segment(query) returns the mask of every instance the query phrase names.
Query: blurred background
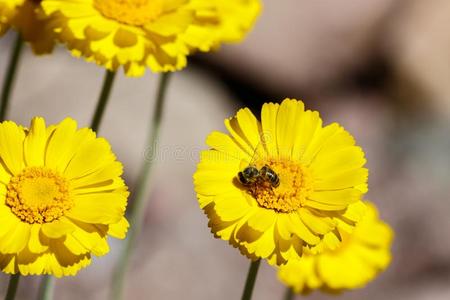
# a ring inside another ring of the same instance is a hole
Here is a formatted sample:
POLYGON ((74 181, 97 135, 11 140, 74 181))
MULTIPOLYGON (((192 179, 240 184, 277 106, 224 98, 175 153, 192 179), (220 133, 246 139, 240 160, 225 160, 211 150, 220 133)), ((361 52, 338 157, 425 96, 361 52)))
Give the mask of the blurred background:
MULTIPOLYGON (((366 152, 370 173, 368 198, 378 205, 383 219, 396 230, 392 266, 365 288, 331 297, 317 292, 307 298, 314 299, 450 299, 450 33, 450 2, 446 0, 423 1, 419 0, 338 1, 266 0, 264 13, 245 43, 223 47, 218 53, 195 55, 187 69, 174 75, 170 84, 163 128, 146 216, 145 227, 138 241, 126 289, 127 299, 240 299, 249 262, 224 241, 214 239, 207 226, 207 219, 198 207, 191 179, 207 134, 213 130, 224 130, 223 121, 242 106, 248 106, 258 115, 262 103, 291 97, 304 100, 309 108, 320 110, 326 124, 337 120, 350 131, 366 152)), ((67 116, 75 117, 84 127, 89 124, 103 77, 103 69, 70 56, 65 49, 59 48, 53 56, 34 57, 28 48, 22 62, 11 105, 10 118, 26 126, 34 115, 45 116, 51 124, 67 116)), ((125 164, 125 178, 132 191, 138 168, 146 157, 144 147, 158 76, 149 74, 137 79, 119 76, 100 133, 109 139, 118 157, 125 164)), ((111 253, 94 261, 76 277, 57 280, 55 299, 107 299, 111 272, 123 242, 111 239, 111 253)), ((281 299, 284 289, 271 268, 263 264, 257 279, 254 299, 281 299)), ((11 33, 0 40, 0 79, 2 81, 13 38, 11 33)), ((25 284, 38 288, 38 278, 24 278, 19 289, 19 299, 30 299, 35 291, 25 284)), ((0 275, 0 293, 6 292, 7 276, 0 275)))

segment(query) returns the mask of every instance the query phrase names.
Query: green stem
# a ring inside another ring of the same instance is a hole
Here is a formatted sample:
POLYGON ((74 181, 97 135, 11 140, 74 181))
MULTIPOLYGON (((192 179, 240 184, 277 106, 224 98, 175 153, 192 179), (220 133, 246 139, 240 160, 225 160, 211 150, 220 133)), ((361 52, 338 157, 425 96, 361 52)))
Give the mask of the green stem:
POLYGON ((287 287, 285 292, 284 299, 285 300, 293 300, 295 295, 294 294, 293 290, 291 289, 293 288, 287 287))
POLYGON ((10 276, 9 284, 8 286, 7 293, 4 299, 7 300, 11 300, 15 299, 15 297, 17 290, 20 278, 20 274, 15 274, 10 276))
POLYGON ((93 118, 91 123, 91 127, 93 131, 97 132, 101 123, 103 115, 107 105, 111 91, 113 85, 116 72, 111 71, 107 70, 105 75, 103 84, 101 92, 93 118))
POLYGON ((19 64, 20 59, 23 45, 23 41, 19 33, 17 33, 16 39, 14 43, 8 66, 3 84, 1 97, 0 108, 0 121, 4 121, 7 113, 10 98, 15 79, 17 72, 17 68, 19 64))
POLYGON ((244 300, 250 300, 252 297, 252 295, 257 275, 261 260, 259 259, 251 262, 248 273, 243 294, 241 299, 244 300))
POLYGON ((145 199, 150 187, 149 178, 150 177, 157 148, 157 142, 159 137, 161 121, 163 116, 164 101, 170 76, 170 73, 163 73, 160 78, 157 94, 155 106, 151 120, 151 127, 147 142, 146 155, 144 162, 139 173, 134 195, 130 202, 132 205, 129 210, 129 215, 130 227, 124 247, 119 258, 113 275, 112 284, 112 292, 111 299, 122 299, 125 275, 127 271, 132 252, 135 242, 136 237, 139 235, 143 221, 146 203, 145 199))
POLYGON ((53 299, 53 293, 55 281, 53 277, 49 275, 45 275, 41 280, 41 281, 38 294, 38 300, 49 300, 53 299))

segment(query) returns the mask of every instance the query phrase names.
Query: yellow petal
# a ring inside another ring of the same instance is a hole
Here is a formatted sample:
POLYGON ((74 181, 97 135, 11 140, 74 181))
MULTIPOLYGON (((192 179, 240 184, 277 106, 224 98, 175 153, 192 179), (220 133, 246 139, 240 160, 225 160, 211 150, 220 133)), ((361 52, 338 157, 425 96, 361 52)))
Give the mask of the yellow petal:
POLYGON ((69 118, 65 118, 61 123, 57 125, 49 138, 46 154, 45 161, 45 165, 50 168, 63 172, 67 166, 68 160, 69 162, 73 155, 73 147, 79 145, 74 145, 74 138, 77 127, 77 124, 75 120, 69 118))
POLYGON ((296 130, 298 128, 303 116, 304 110, 304 106, 303 102, 289 99, 285 99, 281 104, 278 111, 277 120, 277 129, 276 134, 278 149, 278 154, 280 158, 291 159, 293 148, 295 142, 298 137, 298 132, 301 132, 296 130))
POLYGON ((27 245, 29 240, 31 227, 30 224, 25 223, 21 222, 17 222, 4 236, 0 244, 0 252, 5 254, 8 253, 16 253, 22 251, 27 245))
POLYGON ((359 190, 350 188, 351 189, 347 189, 332 191, 321 191, 313 192, 308 198, 305 204, 310 207, 325 210, 338 210, 347 208, 349 204, 357 202, 361 199, 362 194, 359 190))
POLYGON ((214 131, 207 137, 206 144, 212 148, 222 153, 225 162, 229 162, 230 164, 234 163, 233 160, 245 160, 250 161, 252 153, 248 153, 243 149, 239 145, 239 144, 228 135, 220 132, 214 131))
POLYGON ((311 152, 314 148, 314 141, 317 137, 319 131, 320 132, 322 128, 322 121, 317 111, 311 111, 307 110, 302 114, 302 118, 298 121, 296 129, 297 134, 295 138, 295 142, 293 146, 292 154, 292 158, 301 162, 306 165, 308 164, 308 159, 307 155, 308 151, 311 152))
POLYGON ((42 226, 42 231, 47 237, 55 239, 62 237, 68 234, 69 234, 75 230, 75 226, 70 220, 65 217, 62 217, 58 220, 54 221, 50 223, 44 223, 42 226))
MULTIPOLYGON (((88 175, 78 178, 71 180, 70 184, 73 189, 82 190, 89 190, 90 188, 103 186, 105 190, 106 188, 111 190, 117 188, 116 186, 112 187, 111 185, 113 184, 115 179, 121 176, 123 172, 123 168, 121 162, 115 161, 106 165, 102 168, 88 175)), ((124 186, 123 181, 119 181, 122 183, 118 186, 124 186)))
POLYGON ((272 157, 278 157, 278 150, 277 139, 275 135, 277 131, 277 117, 279 108, 279 104, 269 103, 265 103, 262 108, 261 116, 262 130, 265 140, 266 147, 268 154, 272 157))
MULTIPOLYGON (((323 153, 323 157, 326 157, 325 153, 332 152, 330 151, 340 150, 340 147, 336 149, 334 143, 330 142, 337 140, 336 144, 337 143, 342 143, 342 141, 340 133, 344 133, 346 138, 349 134, 344 131, 343 128, 336 123, 334 123, 324 127, 317 127, 309 143, 306 148, 302 158, 302 161, 308 166, 313 160, 318 159, 319 154, 323 153), (330 147, 326 146, 330 143, 330 147), (325 148, 329 151, 324 151, 325 148), (334 137, 338 136, 337 139, 334 137)), ((354 143, 353 138, 351 141, 352 143, 347 146, 352 146, 354 143)))
POLYGON ((315 174, 318 178, 329 177, 337 173, 341 173, 345 171, 360 168, 364 165, 366 161, 364 157, 364 154, 361 148, 355 146, 353 147, 348 147, 338 151, 332 153, 326 157, 319 159, 317 158, 311 163, 310 168, 313 169, 315 174))
POLYGON ((288 226, 289 226, 289 230, 295 234, 302 240, 311 245, 317 244, 320 240, 320 238, 311 232, 311 231, 302 221, 299 216, 295 213, 291 213, 285 223, 287 227, 288 226))
POLYGON ((129 224, 126 218, 124 216, 118 223, 112 224, 109 225, 108 234, 109 235, 116 238, 120 239, 124 239, 128 230, 129 226, 129 224))
MULTIPOLYGON (((11 175, 5 167, 1 164, 0 165, 0 184, 6 188, 6 186, 9 182, 10 181, 11 175)), ((6 189, 5 190, 6 192, 6 189)))
POLYGON ((30 129, 25 139, 24 144, 24 151, 25 159, 27 166, 44 166, 45 150, 47 143, 47 131, 45 122, 43 118, 37 117, 32 119, 30 129))
POLYGON ((81 221, 89 223, 112 224, 119 222, 124 214, 127 201, 127 194, 122 195, 118 193, 92 193, 94 194, 76 195, 74 197, 75 204, 73 208, 66 213, 66 216, 81 221))
POLYGON ((336 224, 331 218, 323 216, 314 215, 310 210, 304 208, 300 208, 298 212, 300 218, 304 224, 314 232, 317 234, 325 234, 333 230, 336 225, 336 224))
POLYGON ((239 191, 232 191, 232 192, 216 195, 215 202, 215 206, 214 208, 217 214, 221 219, 223 221, 231 221, 239 219, 243 216, 247 214, 252 208, 248 203, 243 194, 239 191))
POLYGON ((24 167, 23 152, 23 145, 25 137, 24 130, 13 122, 9 121, 5 121, 0 124, 0 157, 3 162, 10 173, 15 175, 21 172, 24 167))
POLYGON ((364 168, 357 168, 357 169, 342 171, 344 172, 339 173, 324 175, 326 177, 320 178, 315 178, 314 186, 314 190, 318 191, 319 190, 329 190, 344 189, 357 186, 361 184, 367 183, 368 175, 368 169, 364 168))
POLYGON ((41 241, 40 230, 41 232, 41 225, 39 224, 35 224, 31 225, 30 237, 28 245, 30 252, 39 254, 45 252, 48 248, 48 244, 44 243, 46 242, 41 241))
POLYGON ((110 145, 106 140, 101 138, 97 138, 97 139, 90 141, 85 142, 78 150, 68 164, 64 174, 67 178, 72 179, 78 178, 87 175, 100 169, 109 163, 113 162, 115 159, 115 157, 111 151, 110 145))
POLYGON ((272 210, 260 208, 259 207, 254 209, 254 214, 249 218, 247 222, 249 226, 253 228, 253 229, 261 232, 265 232, 269 227, 273 226, 276 220, 276 213, 272 210))
POLYGON ((110 249, 108 244, 106 238, 103 238, 99 240, 99 241, 92 249, 92 253, 97 256, 101 256, 106 255, 109 251, 110 249))

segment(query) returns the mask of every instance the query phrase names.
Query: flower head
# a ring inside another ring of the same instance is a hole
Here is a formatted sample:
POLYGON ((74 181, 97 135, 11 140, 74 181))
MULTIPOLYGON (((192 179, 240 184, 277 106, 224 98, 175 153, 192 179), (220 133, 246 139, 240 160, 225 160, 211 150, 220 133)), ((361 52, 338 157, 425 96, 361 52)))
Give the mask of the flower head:
POLYGON ((261 122, 247 109, 240 110, 235 117, 224 121, 230 135, 219 132, 212 132, 205 142, 213 149, 202 152, 201 159, 194 177, 194 182, 200 206, 205 212, 210 220, 209 225, 216 236, 228 241, 250 258, 266 258, 272 264, 283 264, 292 259, 301 258, 304 246, 311 247, 319 244, 326 234, 331 232, 336 236, 335 228, 338 219, 342 219, 351 229, 354 225, 353 215, 346 216, 348 205, 358 202, 367 190, 368 169, 363 168, 365 161, 363 150, 356 145, 352 136, 336 123, 324 127, 318 113, 311 111, 305 111, 303 102, 287 99, 280 104, 264 104, 261 115, 261 122), (239 181, 238 172, 245 172, 247 166, 254 166, 260 173, 254 184, 244 185, 239 181), (269 167, 278 177, 279 185, 275 187, 261 175, 263 166, 269 167))
POLYGON ((129 226, 124 216, 128 194, 127 187, 121 178, 122 166, 116 159, 107 141, 97 137, 93 131, 87 128, 77 129, 77 122, 68 118, 56 125, 46 127, 45 122, 42 118, 34 118, 29 129, 21 127, 10 121, 0 123, 0 188, 2 200, 0 206, 0 267, 5 273, 36 274, 50 274, 58 277, 75 274, 90 263, 92 254, 99 256, 105 255, 109 250, 107 239, 108 235, 123 239, 129 226))
POLYGON ((259 13, 260 7, 259 0, 231 0, 227 1, 209 0, 85 0, 74 1, 53 0, 43 0, 42 5, 46 13, 54 18, 59 39, 66 44, 75 56, 82 56, 110 70, 115 70, 122 66, 128 76, 141 76, 147 67, 156 72, 174 71, 185 67, 187 62, 186 56, 196 50, 208 51, 221 43, 240 40, 250 28, 259 13))
POLYGON ((353 289, 362 287, 372 280, 382 271, 386 269, 391 260, 390 246, 393 238, 393 233, 390 227, 379 219, 377 210, 374 205, 369 203, 366 214, 362 220, 358 223, 354 231, 350 234, 344 230, 338 225, 338 229, 342 236, 343 242, 337 247, 332 249, 328 248, 318 255, 306 254, 299 260, 294 260, 290 261, 285 265, 279 267, 278 276, 281 281, 298 293, 305 293, 316 289, 320 289, 333 292, 345 289, 353 289))
POLYGON ((0 0, 0 35, 4 34, 11 25, 11 21, 16 14, 18 10, 18 7, 22 5, 23 4, 25 0, 0 0))
POLYGON ((44 15, 40 4, 40 0, 23 0, 19 1, 15 0, 0 0, 0 35, 6 31, 11 26, 19 32, 22 38, 30 44, 32 49, 35 54, 44 54, 52 52, 55 45, 56 40, 54 32, 53 33, 52 21, 44 15))

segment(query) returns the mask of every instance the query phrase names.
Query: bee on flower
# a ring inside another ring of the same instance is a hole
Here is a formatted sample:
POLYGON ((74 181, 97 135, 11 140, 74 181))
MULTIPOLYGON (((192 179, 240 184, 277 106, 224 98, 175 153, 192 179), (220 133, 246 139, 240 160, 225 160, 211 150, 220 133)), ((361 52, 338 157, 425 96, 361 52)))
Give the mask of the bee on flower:
POLYGON ((319 251, 321 242, 332 245, 339 244, 341 239, 336 228, 338 222, 344 222, 351 231, 361 216, 359 209, 349 210, 350 205, 354 204, 360 207, 362 197, 367 191, 368 170, 364 166, 366 162, 362 149, 355 144, 355 140, 346 130, 336 123, 324 126, 318 112, 305 110, 303 102, 287 98, 281 104, 267 103, 262 106, 261 121, 255 117, 249 109, 240 109, 235 116, 224 121, 229 134, 214 131, 208 137, 206 143, 211 149, 202 152, 200 162, 194 176, 194 184, 200 206, 209 219, 209 225, 213 234, 217 237, 227 241, 253 260, 260 258, 267 259, 270 264, 282 265, 292 259, 299 259, 305 250, 319 251), (261 172, 270 178, 262 181, 261 172), (256 178, 253 182, 248 179, 252 176, 256 178))

